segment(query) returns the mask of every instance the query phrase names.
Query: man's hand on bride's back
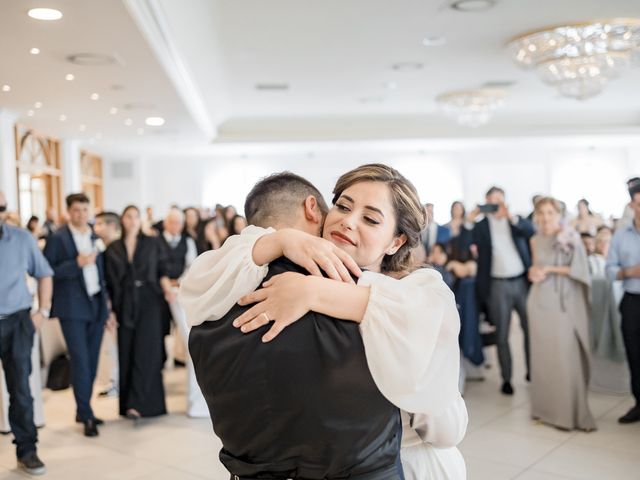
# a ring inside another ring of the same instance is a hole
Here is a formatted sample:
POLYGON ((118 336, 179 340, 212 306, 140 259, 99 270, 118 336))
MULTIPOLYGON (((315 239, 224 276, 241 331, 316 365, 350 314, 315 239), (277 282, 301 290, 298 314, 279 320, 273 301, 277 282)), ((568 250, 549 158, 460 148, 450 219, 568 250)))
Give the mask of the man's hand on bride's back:
POLYGON ((359 278, 362 272, 352 257, 329 241, 295 229, 283 229, 278 232, 283 255, 298 265, 304 268, 311 274, 317 276, 322 276, 321 270, 325 272, 329 278, 350 283, 354 283, 349 271, 359 278))

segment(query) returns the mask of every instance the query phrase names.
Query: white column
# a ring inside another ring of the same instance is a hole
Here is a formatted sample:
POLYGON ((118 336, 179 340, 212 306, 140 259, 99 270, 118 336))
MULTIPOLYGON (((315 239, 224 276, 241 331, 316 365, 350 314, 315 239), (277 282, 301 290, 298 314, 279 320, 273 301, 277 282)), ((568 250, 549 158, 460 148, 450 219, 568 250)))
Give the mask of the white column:
POLYGON ((7 200, 7 205, 10 210, 17 210, 18 206, 17 172, 14 128, 16 117, 10 112, 0 109, 0 190, 4 192, 7 200))
POLYGON ((63 191, 63 196, 73 193, 81 192, 82 188, 81 177, 80 148, 80 142, 77 140, 63 140, 61 143, 61 159, 63 183, 62 187, 63 191))

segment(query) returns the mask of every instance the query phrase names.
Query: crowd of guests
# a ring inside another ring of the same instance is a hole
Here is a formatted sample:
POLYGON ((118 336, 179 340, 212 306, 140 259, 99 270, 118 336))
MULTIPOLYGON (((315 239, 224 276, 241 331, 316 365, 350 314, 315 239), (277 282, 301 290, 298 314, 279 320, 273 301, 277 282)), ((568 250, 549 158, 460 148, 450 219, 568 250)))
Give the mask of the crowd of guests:
MULTIPOLYGON (((105 330, 118 366, 113 388, 119 393, 119 413, 138 424, 141 418, 166 414, 162 372, 166 357, 164 338, 170 331, 172 311, 181 277, 200 253, 220 247, 229 236, 240 233, 248 222, 231 207, 216 206, 214 210, 172 205, 164 219, 157 222, 150 207, 143 214, 137 206, 127 206, 122 213, 102 212, 91 218, 89 198, 80 193, 67 196, 65 218, 60 222, 50 208, 42 225, 37 217, 30 218, 24 229, 19 228, 17 216, 8 212, 4 196, 0 193, 0 261, 4 269, 0 281, 0 325, 0 345, 14 345, 9 349, 0 347, 0 354, 11 400, 10 419, 20 465, 29 473, 42 473, 44 466, 36 454, 36 434, 28 382, 33 329, 50 317, 59 319, 69 353, 77 422, 83 424, 85 436, 97 436, 102 420, 94 416, 91 401, 101 345, 105 330), (32 315, 33 295, 22 286, 25 273, 38 280, 37 309, 32 315)), ((640 421, 640 272, 640 178, 632 178, 627 185, 631 200, 622 217, 613 226, 591 211, 588 200, 579 200, 576 217, 571 219, 566 205, 550 197, 535 196, 533 212, 527 217, 514 214, 509 208, 502 188, 489 188, 484 203, 467 212, 462 201, 451 204, 451 220, 443 226, 431 221, 422 233, 422 246, 413 251, 414 266, 429 265, 439 270, 456 296, 461 320, 460 346, 467 365, 483 365, 486 344, 496 345, 504 395, 513 395, 511 351, 509 341, 512 314, 515 310, 523 333, 526 380, 531 382, 532 416, 556 427, 589 431, 597 428, 587 402, 590 350, 590 285, 595 276, 623 282, 625 294, 620 306, 623 333, 636 406, 619 420, 623 423, 640 421), (481 336, 483 324, 492 325, 493 334, 481 336)), ((426 204, 427 217, 433 219, 433 204, 426 204)))

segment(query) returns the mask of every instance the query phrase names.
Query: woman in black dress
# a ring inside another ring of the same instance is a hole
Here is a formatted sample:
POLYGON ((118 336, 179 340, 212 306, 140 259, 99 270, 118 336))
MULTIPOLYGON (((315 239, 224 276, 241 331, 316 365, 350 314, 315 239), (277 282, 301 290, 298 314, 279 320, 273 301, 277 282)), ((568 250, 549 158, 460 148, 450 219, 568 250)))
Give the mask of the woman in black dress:
POLYGON ((118 321, 118 342, 120 381, 119 414, 136 421, 143 417, 150 417, 165 414, 166 408, 162 374, 163 360, 163 334, 161 316, 163 296, 172 295, 169 280, 165 273, 165 261, 163 251, 157 238, 144 235, 141 231, 141 219, 138 207, 128 205, 121 216, 122 238, 112 243, 105 252, 107 282, 112 302, 112 307, 118 321))

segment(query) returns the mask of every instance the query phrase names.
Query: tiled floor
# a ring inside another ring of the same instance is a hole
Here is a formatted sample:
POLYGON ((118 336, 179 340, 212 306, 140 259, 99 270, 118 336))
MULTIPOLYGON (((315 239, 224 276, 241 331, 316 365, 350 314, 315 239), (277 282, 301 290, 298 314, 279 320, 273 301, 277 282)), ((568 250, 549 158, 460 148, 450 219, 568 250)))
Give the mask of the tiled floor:
MULTIPOLYGON (((560 480, 565 479, 624 480, 640 479, 640 424, 620 426, 615 421, 632 403, 629 397, 591 394, 590 403, 597 418, 599 431, 588 434, 564 432, 530 421, 528 411, 528 388, 524 381, 515 382, 516 393, 512 398, 500 396, 496 367, 487 370, 485 382, 468 382, 465 395, 470 415, 470 424, 467 436, 460 448, 465 456, 470 480, 560 480)), ((64 480, 194 480, 198 479, 227 480, 229 476, 218 461, 219 440, 213 436, 208 420, 187 418, 184 414, 186 371, 180 369, 166 373, 169 415, 136 427, 116 416, 117 404, 116 399, 95 399, 96 414, 107 421, 98 438, 88 439, 82 436, 80 426, 73 423, 73 402, 71 392, 45 392, 46 427, 40 430, 40 453, 48 468, 47 479, 64 480)), ((0 441, 0 480, 25 479, 16 469, 13 445, 9 436, 1 436, 0 441)), ((516 361, 516 378, 523 378, 522 366, 516 361)), ((514 358, 518 360, 518 341, 514 338, 514 358)))

